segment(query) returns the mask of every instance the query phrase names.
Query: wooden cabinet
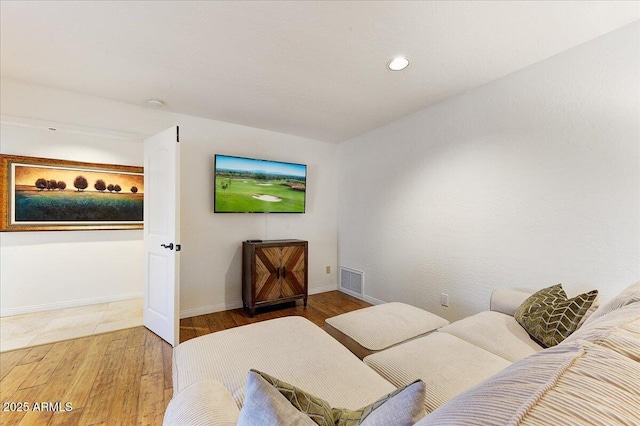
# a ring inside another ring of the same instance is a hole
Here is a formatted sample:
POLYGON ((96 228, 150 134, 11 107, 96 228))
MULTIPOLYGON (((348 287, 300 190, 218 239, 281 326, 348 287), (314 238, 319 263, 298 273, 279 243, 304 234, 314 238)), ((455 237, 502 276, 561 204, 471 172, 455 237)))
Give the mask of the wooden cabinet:
POLYGON ((268 241, 253 242, 247 241, 243 242, 243 262, 242 285, 243 304, 253 316, 257 307, 293 301, 302 298, 306 307, 308 295, 308 242, 300 240, 266 240, 268 241))

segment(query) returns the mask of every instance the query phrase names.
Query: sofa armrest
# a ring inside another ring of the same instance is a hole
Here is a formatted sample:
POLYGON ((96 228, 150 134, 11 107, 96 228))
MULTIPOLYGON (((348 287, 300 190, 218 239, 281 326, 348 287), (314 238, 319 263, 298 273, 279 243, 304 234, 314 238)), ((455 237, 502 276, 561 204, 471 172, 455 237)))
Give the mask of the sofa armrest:
POLYGON ((506 314, 507 315, 513 316, 518 308, 531 294, 514 290, 504 289, 497 289, 492 292, 490 303, 490 310, 506 314))
POLYGON ((239 409, 229 391, 220 382, 213 380, 201 380, 189 386, 173 397, 165 412, 163 426, 181 426, 236 425, 239 414, 239 409))

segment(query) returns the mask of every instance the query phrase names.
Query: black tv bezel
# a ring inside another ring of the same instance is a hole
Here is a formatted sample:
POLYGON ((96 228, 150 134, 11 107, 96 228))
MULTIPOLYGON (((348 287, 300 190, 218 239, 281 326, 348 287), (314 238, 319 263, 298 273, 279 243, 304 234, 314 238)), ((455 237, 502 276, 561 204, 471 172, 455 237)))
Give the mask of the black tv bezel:
POLYGON ((305 170, 305 187, 307 186, 308 170, 308 166, 307 164, 265 159, 232 155, 222 154, 214 154, 214 167, 213 172, 214 176, 213 187, 214 185, 213 195, 214 213, 231 214, 306 214, 306 197, 307 199, 306 188, 303 203, 303 211, 219 211, 216 202, 217 186, 217 163, 218 157, 226 157, 249 160, 283 164, 300 166, 304 166, 305 170))

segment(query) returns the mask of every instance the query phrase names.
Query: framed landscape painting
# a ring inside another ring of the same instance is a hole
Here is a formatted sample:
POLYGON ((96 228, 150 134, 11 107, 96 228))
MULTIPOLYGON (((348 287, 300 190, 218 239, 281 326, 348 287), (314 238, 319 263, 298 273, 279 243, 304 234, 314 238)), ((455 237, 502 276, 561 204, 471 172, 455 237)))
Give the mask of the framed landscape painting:
POLYGON ((8 155, 0 155, 0 173, 2 180, 0 199, 0 231, 84 230, 105 229, 143 229, 144 180, 142 167, 113 165, 8 155))

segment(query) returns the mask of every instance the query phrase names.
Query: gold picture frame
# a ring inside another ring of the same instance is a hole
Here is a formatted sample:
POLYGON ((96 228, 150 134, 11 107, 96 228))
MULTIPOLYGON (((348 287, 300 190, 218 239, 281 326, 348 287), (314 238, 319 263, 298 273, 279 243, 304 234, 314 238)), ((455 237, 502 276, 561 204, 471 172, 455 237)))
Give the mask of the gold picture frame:
POLYGON ((129 229, 143 229, 144 183, 143 167, 127 166, 10 155, 0 155, 0 176, 2 180, 0 194, 0 231, 94 230, 129 229))

